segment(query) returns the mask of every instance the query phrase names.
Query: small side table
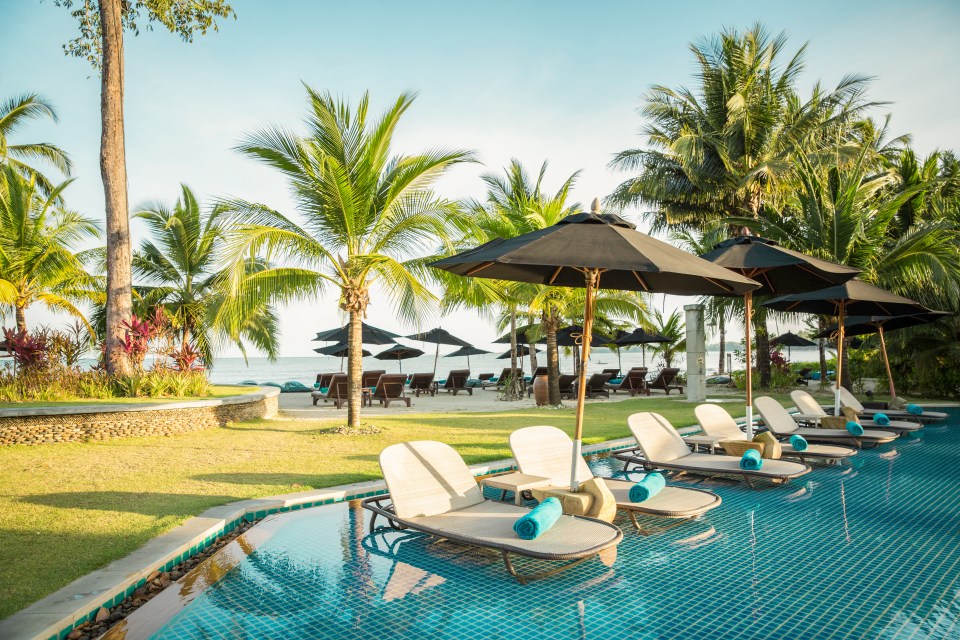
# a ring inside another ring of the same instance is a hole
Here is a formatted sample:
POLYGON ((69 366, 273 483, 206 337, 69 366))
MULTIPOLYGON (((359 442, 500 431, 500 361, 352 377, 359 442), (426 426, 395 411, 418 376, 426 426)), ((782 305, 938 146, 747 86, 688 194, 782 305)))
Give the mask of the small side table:
POLYGON ((492 476, 483 479, 481 483, 485 486, 501 490, 501 500, 505 499, 507 491, 514 491, 514 504, 521 505, 523 501, 521 493, 534 488, 549 486, 552 484, 552 480, 544 477, 529 475, 518 472, 513 472, 502 475, 492 476))

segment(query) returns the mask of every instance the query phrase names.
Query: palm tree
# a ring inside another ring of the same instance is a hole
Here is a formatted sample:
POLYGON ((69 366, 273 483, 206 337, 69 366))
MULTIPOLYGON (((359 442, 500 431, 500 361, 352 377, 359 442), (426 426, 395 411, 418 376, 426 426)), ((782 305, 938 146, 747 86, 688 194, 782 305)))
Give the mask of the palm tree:
MULTIPOLYGON (((265 205, 236 200, 227 203, 236 212, 235 225, 228 241, 228 257, 232 261, 231 294, 251 305, 319 296, 330 284, 339 291, 339 307, 349 314, 349 426, 359 426, 361 403, 361 326, 374 284, 384 288, 400 320, 415 321, 435 298, 425 284, 427 265, 439 245, 447 242, 452 224, 462 216, 458 204, 435 196, 430 186, 453 165, 474 160, 471 152, 460 150, 435 150, 415 155, 390 155, 392 139, 400 119, 413 102, 414 96, 404 92, 378 120, 368 119, 369 97, 365 92, 355 110, 347 103, 307 87, 310 107, 306 120, 307 134, 302 137, 281 128, 270 128, 251 134, 237 147, 242 153, 282 172, 291 186, 303 224, 265 205), (266 255, 283 263, 249 274, 245 266, 250 255, 266 255)), ((234 332, 243 318, 236 307, 227 319, 234 332)))
POLYGON ((0 165, 9 166, 28 179, 33 179, 40 193, 49 195, 54 189, 54 185, 37 169, 30 163, 35 160, 39 160, 52 166, 68 177, 73 166, 68 156, 63 150, 52 144, 46 142, 11 144, 9 136, 29 121, 44 118, 57 122, 58 118, 56 111, 50 102, 38 94, 30 93, 12 97, 0 104, 0 165))
POLYGON ((71 181, 62 182, 47 194, 41 194, 35 177, 25 178, 15 166, 0 167, 0 250, 0 305, 13 309, 18 331, 27 330, 25 311, 37 302, 54 311, 65 312, 86 322, 82 312, 75 305, 77 301, 94 299, 95 279, 84 270, 83 256, 76 253, 78 246, 86 241, 99 238, 100 230, 97 223, 59 205, 60 196, 71 181))
POLYGON ((663 356, 666 368, 671 368, 675 357, 686 350, 684 324, 679 310, 674 310, 666 319, 660 310, 654 310, 652 322, 654 330, 658 333, 672 340, 668 343, 657 343, 653 350, 654 356, 658 355, 663 356))
MULTIPOLYGON (((806 101, 796 93, 797 78, 803 69, 804 46, 784 62, 787 38, 784 32, 773 37, 758 23, 744 33, 727 29, 714 37, 690 46, 698 65, 696 90, 655 86, 648 92, 641 112, 650 122, 644 130, 650 149, 628 149, 617 154, 611 163, 617 169, 640 172, 620 185, 610 200, 623 206, 643 202, 657 205, 649 215, 655 230, 678 226, 698 228, 710 220, 740 216, 756 218, 765 204, 776 203, 794 175, 791 160, 798 146, 816 140, 855 118, 871 105, 862 98, 868 79, 861 76, 847 76, 831 91, 824 91, 818 83, 806 101)), ((761 384, 770 383, 769 342, 763 313, 755 314, 758 361, 761 384)))
MULTIPOLYGON (((153 239, 144 240, 132 260, 133 270, 141 284, 136 287, 136 299, 145 310, 163 306, 182 344, 195 346, 208 366, 212 366, 214 346, 219 339, 233 342, 246 354, 244 338, 273 359, 277 354, 278 322, 276 312, 270 304, 262 303, 247 308, 233 309, 233 304, 242 305, 244 301, 233 301, 228 293, 229 272, 218 267, 219 255, 223 248, 224 236, 229 230, 225 222, 225 208, 216 205, 205 215, 195 195, 186 185, 182 185, 180 199, 170 208, 159 202, 143 205, 135 216, 145 221, 153 239), (246 320, 234 332, 223 322, 224 317, 234 314, 241 316, 246 320)), ((266 267, 261 260, 247 260, 246 276, 266 267)))

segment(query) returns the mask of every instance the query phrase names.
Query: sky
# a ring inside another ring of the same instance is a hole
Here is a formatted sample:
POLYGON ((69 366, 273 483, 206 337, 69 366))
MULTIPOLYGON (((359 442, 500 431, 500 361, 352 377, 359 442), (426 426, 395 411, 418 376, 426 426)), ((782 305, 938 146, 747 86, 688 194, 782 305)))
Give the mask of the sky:
MULTIPOLYGON (((187 44, 162 28, 126 37, 126 137, 130 204, 134 207, 154 200, 173 204, 185 182, 206 202, 228 195, 264 203, 297 218, 286 184, 276 173, 233 150, 243 135, 271 124, 299 130, 307 106, 302 82, 356 102, 367 89, 378 112, 407 89, 419 94, 395 134, 395 152, 410 153, 437 147, 474 149, 483 164, 458 166, 437 184, 438 193, 452 199, 483 196, 482 174, 501 170, 515 156, 532 170, 548 159, 547 188, 555 188, 574 171, 582 170, 572 196, 586 208, 594 197, 604 197, 629 176, 607 168, 613 153, 644 144, 638 107, 650 85, 691 85, 694 63, 688 45, 725 27, 743 29, 760 20, 772 32, 787 31, 790 53, 808 42, 802 93, 818 80, 830 87, 850 72, 874 76, 870 97, 890 103, 874 111, 877 117, 892 113, 892 132, 912 134, 914 146, 923 155, 937 148, 960 149, 960 120, 955 116, 960 90, 949 71, 960 58, 960 3, 954 0, 905 2, 887 0, 780 2, 573 2, 567 1, 367 2, 231 0, 237 18, 220 21, 220 28, 187 44)), ((40 92, 58 108, 59 123, 39 122, 17 132, 11 141, 50 141, 71 153, 76 181, 64 193, 70 208, 103 220, 103 195, 99 172, 99 77, 85 61, 65 56, 62 47, 78 30, 68 11, 49 0, 0 0, 0 100, 26 92, 40 92)), ((281 310, 281 356, 312 355, 314 333, 343 323, 335 293, 292 305, 281 310)), ((424 318, 422 329, 441 325, 482 347, 497 336, 492 321, 470 310, 442 317, 424 318)), ((419 328, 400 324, 381 291, 373 290, 368 322, 404 334, 419 328)), ((28 323, 55 325, 63 320, 38 308, 27 311, 28 323)), ((650 304, 668 310, 696 300, 657 296, 650 304)), ((134 223, 134 244, 140 243, 144 230, 134 223)), ((625 213, 639 223, 639 210, 625 213)), ((229 347, 222 356, 239 355, 229 347)))

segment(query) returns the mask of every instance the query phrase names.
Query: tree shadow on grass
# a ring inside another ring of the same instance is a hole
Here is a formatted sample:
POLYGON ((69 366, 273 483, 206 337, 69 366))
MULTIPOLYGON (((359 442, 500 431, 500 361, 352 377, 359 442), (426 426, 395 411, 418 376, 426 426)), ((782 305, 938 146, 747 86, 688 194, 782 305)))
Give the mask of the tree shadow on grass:
POLYGON ((175 516, 180 517, 193 515, 210 507, 244 499, 244 496, 130 492, 112 491, 90 491, 86 492, 64 492, 25 496, 19 499, 22 502, 64 509, 80 509, 98 511, 119 511, 159 517, 175 516))

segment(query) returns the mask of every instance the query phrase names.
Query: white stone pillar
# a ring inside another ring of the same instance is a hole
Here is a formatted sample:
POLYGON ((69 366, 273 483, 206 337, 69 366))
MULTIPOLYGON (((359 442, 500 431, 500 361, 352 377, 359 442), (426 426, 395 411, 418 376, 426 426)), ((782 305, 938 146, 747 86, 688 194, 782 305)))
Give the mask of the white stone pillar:
POLYGON ((686 367, 686 392, 688 401, 697 402, 702 402, 706 400, 706 338, 705 331, 703 305, 699 304, 690 304, 685 306, 687 362, 686 367))

